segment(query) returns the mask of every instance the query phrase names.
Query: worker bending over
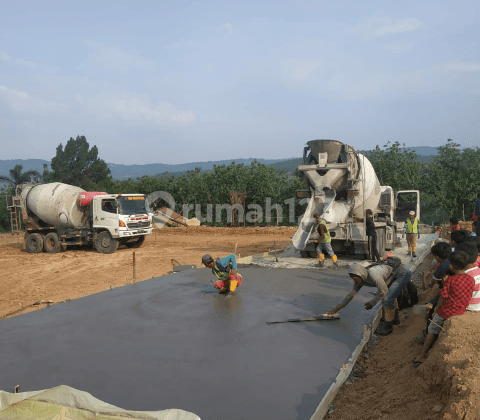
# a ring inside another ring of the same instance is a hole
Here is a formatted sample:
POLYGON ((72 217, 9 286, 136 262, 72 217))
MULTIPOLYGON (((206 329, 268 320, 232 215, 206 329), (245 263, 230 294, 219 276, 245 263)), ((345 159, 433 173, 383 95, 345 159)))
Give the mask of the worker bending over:
POLYGON ((374 287, 378 289, 371 300, 365 303, 365 309, 370 310, 381 300, 385 316, 384 321, 380 323, 375 333, 379 335, 389 335, 393 330, 393 325, 400 323, 398 316, 398 312, 395 308, 395 300, 402 292, 411 276, 411 271, 402 266, 400 260, 396 257, 390 257, 380 263, 367 267, 362 266, 361 264, 355 263, 350 266, 349 274, 354 283, 353 289, 345 297, 334 309, 327 312, 328 315, 333 315, 349 303, 363 286, 374 287))
POLYGON ((318 239, 314 239, 314 243, 317 243, 316 251, 319 262, 319 266, 323 268, 325 256, 322 251, 325 250, 331 258, 332 262, 335 266, 338 266, 337 260, 337 256, 335 255, 331 245, 331 236, 329 231, 325 220, 320 218, 318 213, 314 215, 315 219, 315 229, 318 234, 318 239))
POLYGON ((420 240, 420 232, 418 228, 418 220, 415 216, 415 212, 410 210, 409 214, 409 218, 405 222, 402 238, 406 235, 406 237, 408 248, 408 255, 411 255, 412 257, 416 257, 416 244, 417 234, 420 240))
POLYGON ((235 292, 236 287, 239 287, 242 283, 242 276, 237 271, 236 257, 232 254, 222 258, 218 258, 214 261, 210 254, 205 254, 202 258, 202 263, 207 267, 211 268, 213 273, 218 280, 214 282, 214 287, 218 289, 221 294, 228 294, 231 292, 235 292))

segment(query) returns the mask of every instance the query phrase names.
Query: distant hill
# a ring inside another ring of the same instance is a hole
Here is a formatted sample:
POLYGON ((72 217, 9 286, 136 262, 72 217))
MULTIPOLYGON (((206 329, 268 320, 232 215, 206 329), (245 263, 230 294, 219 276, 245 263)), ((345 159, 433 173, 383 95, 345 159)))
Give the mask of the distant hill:
MULTIPOLYGON (((196 162, 172 165, 159 163, 155 164, 137 165, 128 165, 109 163, 106 164, 110 168, 113 179, 118 180, 136 179, 137 177, 162 175, 167 172, 177 176, 199 167, 203 172, 213 170, 214 165, 229 165, 233 162, 240 164, 250 165, 255 159, 253 158, 234 159, 203 162, 196 162)), ((9 176, 9 170, 14 168, 15 165, 23 165, 23 171, 36 170, 43 174, 43 165, 46 164, 50 170, 50 161, 38 159, 29 159, 25 160, 18 159, 14 160, 0 160, 0 175, 9 176)), ((270 165, 282 161, 282 159, 256 159, 261 164, 270 165)))
MULTIPOLYGON (((120 180, 135 179, 144 176, 161 176, 165 173, 176 176, 180 176, 190 170, 200 167, 202 172, 208 171, 212 170, 214 165, 229 165, 233 162, 240 164, 250 165, 255 159, 253 158, 246 158, 215 161, 185 163, 172 165, 159 163, 142 165, 128 165, 109 163, 107 164, 111 171, 114 180, 120 180)), ((38 159, 29 159, 25 160, 18 159, 14 160, 0 160, 0 175, 9 176, 9 170, 16 165, 22 165, 24 171, 35 170, 42 173, 44 163, 50 168, 50 161, 38 159)), ((287 159, 256 159, 260 163, 267 165, 288 173, 293 173, 298 166, 302 161, 302 157, 287 159)), ((415 150, 418 156, 418 160, 424 162, 430 162, 437 153, 437 148, 424 146, 415 148, 407 148, 410 150, 415 150)), ((363 151, 367 156, 371 154, 371 151, 363 151)))
MULTIPOLYGON (((216 161, 198 162, 171 165, 158 163, 159 164, 133 165, 121 165, 109 163, 107 164, 111 171, 113 179, 118 180, 124 180, 130 178, 134 179, 138 177, 147 176, 154 176, 161 175, 167 172, 170 174, 179 173, 185 173, 198 167, 203 171, 208 171, 213 170, 214 165, 229 165, 233 162, 239 164, 250 165, 255 159, 251 158, 246 159, 233 159, 216 161)), ((282 161, 282 159, 256 159, 260 163, 268 165, 282 161)))
POLYGON ((0 175, 9 176, 9 170, 12 169, 17 165, 23 165, 23 171, 34 170, 38 171, 41 175, 43 172, 43 165, 47 164, 50 170, 50 161, 43 160, 39 159, 31 159, 25 160, 18 159, 14 160, 0 160, 0 175))

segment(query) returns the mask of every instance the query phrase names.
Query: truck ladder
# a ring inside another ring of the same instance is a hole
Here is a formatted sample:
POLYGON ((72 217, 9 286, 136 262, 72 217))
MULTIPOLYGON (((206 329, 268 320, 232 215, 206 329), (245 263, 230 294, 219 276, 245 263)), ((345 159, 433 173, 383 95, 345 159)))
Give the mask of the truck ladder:
POLYGON ((21 198, 18 196, 10 196, 11 200, 11 204, 9 204, 8 196, 5 196, 6 200, 7 208, 10 214, 10 218, 11 234, 19 234, 22 230, 20 224, 19 211, 21 211, 21 198))

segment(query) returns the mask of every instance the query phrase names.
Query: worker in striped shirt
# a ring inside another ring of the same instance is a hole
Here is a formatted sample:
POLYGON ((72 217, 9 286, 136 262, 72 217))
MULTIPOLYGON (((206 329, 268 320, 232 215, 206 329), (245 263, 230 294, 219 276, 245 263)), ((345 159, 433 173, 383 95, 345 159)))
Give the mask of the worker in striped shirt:
POLYGON ((465 274, 465 270, 469 263, 469 255, 463 251, 455 250, 450 257, 450 274, 445 278, 443 287, 441 291, 441 296, 432 320, 428 328, 428 333, 420 355, 413 360, 414 366, 418 366, 426 360, 427 353, 435 342, 443 328, 442 327, 446 319, 456 315, 461 315, 465 313, 466 309, 470 302, 475 286, 475 282, 473 278, 467 274, 465 274))
POLYGON ((467 241, 463 243, 458 245, 456 249, 466 252, 469 256, 468 264, 464 273, 467 274, 473 278, 475 282, 475 287, 467 309, 469 311, 480 311, 480 268, 476 264, 477 259, 479 255, 478 250, 476 244, 470 241, 467 241))

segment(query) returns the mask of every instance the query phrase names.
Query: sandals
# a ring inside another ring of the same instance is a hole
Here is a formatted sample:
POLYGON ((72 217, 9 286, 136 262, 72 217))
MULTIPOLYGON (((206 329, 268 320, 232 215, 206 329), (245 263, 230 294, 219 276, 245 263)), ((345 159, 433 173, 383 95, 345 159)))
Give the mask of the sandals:
POLYGON ((425 341, 425 338, 422 336, 416 336, 415 339, 418 344, 423 345, 425 341))

